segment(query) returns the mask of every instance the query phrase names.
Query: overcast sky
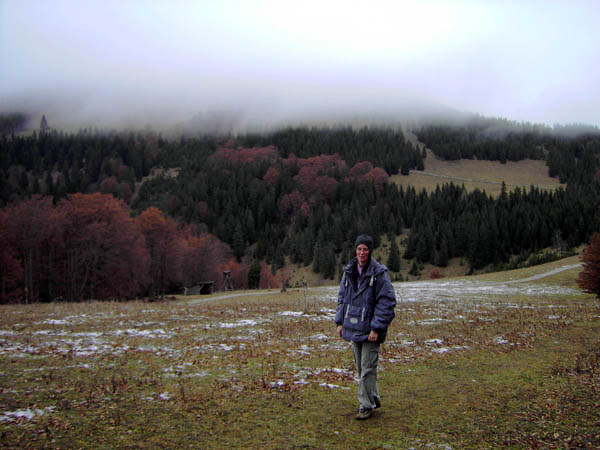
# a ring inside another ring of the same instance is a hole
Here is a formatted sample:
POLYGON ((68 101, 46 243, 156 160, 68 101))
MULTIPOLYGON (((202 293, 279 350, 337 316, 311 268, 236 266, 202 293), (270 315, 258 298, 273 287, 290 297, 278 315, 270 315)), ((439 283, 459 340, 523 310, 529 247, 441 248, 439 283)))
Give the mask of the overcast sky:
POLYGON ((198 113, 233 113, 250 123, 336 115, 361 116, 378 112, 405 114, 420 105, 436 105, 496 117, 550 124, 582 123, 600 125, 600 1, 573 0, 507 1, 467 0, 363 1, 293 0, 138 1, 118 0, 0 0, 0 111, 19 109, 46 113, 51 125, 61 126, 70 121, 86 126, 97 121, 114 126, 186 120, 198 113))

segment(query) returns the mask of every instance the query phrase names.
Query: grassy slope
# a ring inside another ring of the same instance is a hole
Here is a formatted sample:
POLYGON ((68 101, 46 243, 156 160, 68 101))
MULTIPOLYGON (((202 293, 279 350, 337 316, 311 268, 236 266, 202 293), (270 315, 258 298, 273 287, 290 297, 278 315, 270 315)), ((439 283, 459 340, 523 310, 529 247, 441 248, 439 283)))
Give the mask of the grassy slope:
MULTIPOLYGON (((410 186, 414 187, 418 192, 424 189, 428 192, 434 191, 437 185, 453 182, 458 185, 464 185, 467 190, 471 191, 477 188, 495 196, 499 194, 501 189, 501 183, 504 181, 509 191, 517 187, 529 189, 531 185, 544 189, 555 189, 561 185, 557 179, 548 177, 548 169, 544 161, 528 160, 517 162, 508 161, 505 165, 495 161, 464 160, 452 161, 445 161, 437 159, 431 150, 427 149, 427 156, 424 161, 424 172, 413 171, 407 176, 398 175, 391 177, 392 181, 405 187, 410 186)), ((422 144, 418 142, 415 135, 410 132, 406 134, 409 141, 421 148, 422 144)))
MULTIPOLYGON (((455 302, 401 304, 382 354, 380 385, 384 406, 367 422, 354 421, 356 386, 349 374, 353 367, 350 349, 334 338, 331 320, 314 320, 322 309, 333 305, 320 294, 308 297, 300 291, 203 303, 188 302, 75 305, 2 306, 1 329, 15 334, 3 334, 0 381, 0 412, 53 406, 55 411, 33 420, 0 421, 2 444, 12 448, 317 448, 344 449, 451 448, 455 449, 599 447, 600 443, 600 346, 600 308, 596 299, 576 292, 535 297, 490 295, 484 303, 464 297, 455 302), (18 345, 36 347, 53 340, 53 334, 35 334, 54 327, 43 320, 65 320, 69 326, 54 325, 60 339, 69 339, 69 333, 112 332, 110 345, 121 350, 97 356, 78 355, 73 351, 57 355, 54 346, 27 357, 16 357, 7 348, 18 345), (241 328, 218 328, 215 323, 272 317, 254 327, 256 333, 244 334, 241 328), (113 334, 115 329, 161 329, 174 337, 153 338, 113 334), (295 384, 299 371, 309 368, 340 368, 349 372, 315 371, 306 377, 308 384, 295 384), (440 339, 441 346, 461 349, 438 354, 430 339, 440 339), (418 324, 440 315, 450 321, 427 325, 418 324), (291 317, 283 311, 307 311, 307 316, 291 317), (161 392, 170 392, 169 400, 158 400, 161 392), (221 350, 221 343, 233 347, 228 351, 221 350), (499 336, 509 344, 497 344, 499 336), (340 386, 332 390, 323 383, 340 386)), ((560 285, 572 287, 578 271, 574 269, 560 274, 560 285)), ((502 281, 532 276, 532 271, 508 274, 502 281)))

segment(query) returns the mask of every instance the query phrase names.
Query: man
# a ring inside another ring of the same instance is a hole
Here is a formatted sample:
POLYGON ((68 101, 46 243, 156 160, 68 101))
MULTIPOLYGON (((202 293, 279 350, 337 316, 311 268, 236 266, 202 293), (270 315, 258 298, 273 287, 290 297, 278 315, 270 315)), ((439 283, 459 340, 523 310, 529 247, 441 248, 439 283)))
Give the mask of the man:
POLYGON ((339 289, 335 321, 339 336, 352 343, 359 379, 358 397, 359 409, 356 419, 361 420, 370 418, 374 409, 382 406, 377 385, 377 369, 380 345, 385 341, 387 329, 395 315, 394 310, 396 303, 395 293, 385 266, 372 258, 373 240, 369 235, 359 235, 355 244, 356 256, 345 266, 339 289))

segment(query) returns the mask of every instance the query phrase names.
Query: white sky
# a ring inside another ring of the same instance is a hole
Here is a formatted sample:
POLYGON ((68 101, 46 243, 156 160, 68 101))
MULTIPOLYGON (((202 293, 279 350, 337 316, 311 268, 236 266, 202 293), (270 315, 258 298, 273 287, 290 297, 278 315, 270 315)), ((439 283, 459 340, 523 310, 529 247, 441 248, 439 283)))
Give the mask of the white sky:
POLYGON ((81 125, 99 119, 117 126, 135 119, 139 125, 158 120, 184 120, 205 111, 235 111, 255 122, 338 114, 407 113, 418 105, 437 105, 497 117, 550 124, 579 122, 600 125, 600 2, 595 0, 545 1, 475 0, 314 1, 222 0, 209 1, 93 0, 0 0, 0 110, 25 109, 47 114, 50 123, 71 120, 81 125))

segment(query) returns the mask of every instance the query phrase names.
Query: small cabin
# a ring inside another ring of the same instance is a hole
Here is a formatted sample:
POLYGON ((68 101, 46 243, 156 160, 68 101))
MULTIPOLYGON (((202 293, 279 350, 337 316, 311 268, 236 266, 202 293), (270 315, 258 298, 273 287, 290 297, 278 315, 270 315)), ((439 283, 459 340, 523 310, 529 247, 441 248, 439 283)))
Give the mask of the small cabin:
POLYGON ((207 295, 212 294, 213 290, 213 281, 208 281, 204 282, 201 282, 196 285, 189 287, 184 287, 184 296, 197 295, 207 295))

